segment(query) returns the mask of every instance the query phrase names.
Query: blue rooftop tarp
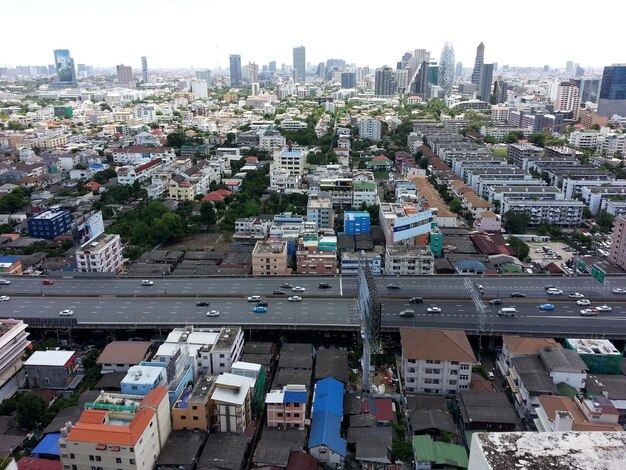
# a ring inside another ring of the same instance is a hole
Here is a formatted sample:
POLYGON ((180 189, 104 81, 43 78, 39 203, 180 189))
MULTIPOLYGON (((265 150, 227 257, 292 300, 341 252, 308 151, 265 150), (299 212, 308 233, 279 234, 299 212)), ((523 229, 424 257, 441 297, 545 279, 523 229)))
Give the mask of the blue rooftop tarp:
POLYGON ((285 391, 283 399, 284 403, 306 403, 307 399, 307 391, 285 391))
POLYGON ((41 455, 45 454, 50 455, 60 456, 60 452, 58 444, 58 440, 60 439, 61 435, 60 433, 51 433, 46 435, 32 451, 30 455, 41 455))
POLYGON ((334 452, 344 457, 347 455, 347 444, 346 440, 340 437, 340 432, 342 416, 333 413, 329 411, 317 412, 313 414, 308 448, 310 449, 324 444, 334 452))
POLYGON ((329 411, 340 417, 343 417, 343 400, 344 386, 342 382, 332 378, 327 378, 317 382, 315 389, 315 392, 313 406, 313 413, 329 411))

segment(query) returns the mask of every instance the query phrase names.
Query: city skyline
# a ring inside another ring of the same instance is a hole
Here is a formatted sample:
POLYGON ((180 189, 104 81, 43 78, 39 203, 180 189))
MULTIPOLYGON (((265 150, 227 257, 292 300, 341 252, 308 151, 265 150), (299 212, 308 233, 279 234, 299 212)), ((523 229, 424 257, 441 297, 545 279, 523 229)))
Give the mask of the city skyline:
MULTIPOLYGON (((347 4, 332 3, 325 0, 307 19, 324 19, 325 5, 332 7, 334 16, 349 18, 353 24, 371 25, 371 35, 366 28, 351 41, 337 41, 335 35, 326 34, 314 28, 294 28, 286 37, 282 28, 265 27, 264 22, 274 19, 278 25, 288 20, 255 7, 239 10, 236 22, 212 21, 208 34, 203 28, 183 28, 168 41, 145 41, 146 29, 158 29, 165 11, 172 8, 170 2, 156 0, 152 2, 111 0, 105 7, 96 7, 77 0, 67 0, 62 7, 39 0, 20 1, 2 6, 6 37, 23 37, 19 48, 6 48, 0 57, 0 66, 37 65, 50 64, 50 49, 70 49, 75 62, 110 68, 121 63, 128 64, 136 70, 141 70, 141 56, 149 57, 152 69, 167 68, 227 68, 230 54, 241 55, 242 63, 266 64, 272 61, 291 66, 293 47, 306 47, 307 63, 314 64, 333 58, 345 59, 349 63, 376 68, 395 64, 405 52, 420 48, 439 52, 447 41, 454 46, 456 58, 466 64, 473 64, 477 44, 485 43, 485 62, 524 67, 540 67, 544 65, 564 69, 568 60, 585 67, 599 68, 622 61, 612 50, 582 41, 574 47, 546 47, 546 21, 553 19, 577 21, 575 11, 564 11, 559 5, 531 0, 525 4, 529 13, 525 22, 523 12, 515 20, 523 40, 502 40, 501 28, 512 29, 505 19, 494 18, 493 28, 481 28, 479 33, 470 25, 487 20, 482 13, 486 11, 498 11, 497 2, 489 0, 480 1, 471 11, 463 10, 463 15, 446 15, 445 27, 434 15, 432 21, 420 24, 419 35, 411 28, 394 27, 394 43, 382 40, 377 28, 399 21, 398 11, 411 9, 412 3, 402 0, 399 9, 380 10, 374 23, 365 11, 361 13, 347 4), (144 28, 129 28, 124 35, 106 34, 108 25, 117 25, 121 11, 124 18, 140 18, 144 28), (72 25, 63 36, 49 37, 50 24, 61 23, 72 25), (102 29, 97 35, 92 34, 95 20, 102 29), (529 12, 542 11, 540 22, 529 12), (24 34, 24 18, 28 18, 28 35, 24 34), (239 28, 248 34, 233 34, 233 28, 239 28)), ((208 4, 195 0, 180 0, 175 7, 181 11, 194 11, 193 18, 225 18, 232 13, 225 4, 208 4)), ((603 19, 603 44, 619 43, 619 15, 605 15, 603 19)), ((273 11, 288 11, 289 4, 283 0, 275 0, 273 11)))

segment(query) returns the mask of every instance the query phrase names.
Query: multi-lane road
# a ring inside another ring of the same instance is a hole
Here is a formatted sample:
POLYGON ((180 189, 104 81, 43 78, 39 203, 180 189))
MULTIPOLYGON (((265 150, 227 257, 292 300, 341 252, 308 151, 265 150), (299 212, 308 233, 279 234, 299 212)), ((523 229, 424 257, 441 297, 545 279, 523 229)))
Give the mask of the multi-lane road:
MULTIPOLYGON (((254 325, 265 328, 280 327, 311 328, 317 326, 329 328, 355 328, 359 322, 356 298, 358 285, 354 277, 336 278, 293 277, 289 278, 234 278, 188 279, 154 278, 153 286, 141 286, 141 279, 54 279, 54 285, 43 285, 41 278, 11 278, 11 285, 0 286, 0 295, 11 296, 11 301, 0 303, 0 317, 58 319, 60 310, 69 309, 74 311, 73 319, 80 325, 141 326, 158 325, 163 326, 186 323, 254 325), (259 295, 269 302, 268 313, 252 313, 254 304, 246 301, 248 295, 259 295), (283 282, 306 288, 302 302, 289 302, 290 289, 280 287, 283 282), (206 317, 208 310, 219 310, 220 316, 206 317), (197 301, 209 301, 210 307, 196 307, 197 301), (319 289, 320 281, 331 285, 330 289, 319 289), (272 293, 280 288, 286 296, 276 296, 272 293)), ((538 334, 587 334, 626 337, 626 296, 612 294, 612 288, 626 288, 626 278, 610 278, 604 286, 587 277, 518 277, 483 277, 433 276, 408 278, 386 277, 376 278, 383 305, 382 317, 383 327, 393 329, 404 326, 420 326, 464 329, 468 331, 533 333, 538 334), (593 306, 607 303, 613 311, 593 317, 582 317, 579 313, 582 308, 566 295, 573 292, 580 292, 592 301, 593 306), (500 307, 490 305, 488 301, 497 297, 503 299, 504 306, 515 306, 519 312, 516 318, 498 317, 497 312, 500 307), (546 295, 545 285, 554 285, 564 291, 563 297, 546 295), (408 307, 416 311, 412 318, 402 318, 397 314, 408 307), (555 311, 539 311, 539 303, 555 303, 555 311), (424 297, 424 304, 409 305, 408 299, 414 296, 424 297), (427 313, 428 306, 439 306, 442 313, 427 313), (511 292, 523 292, 527 298, 510 298, 511 292), (483 288, 483 295, 476 295, 480 284, 483 288), (393 284, 400 289, 387 289, 393 284)))

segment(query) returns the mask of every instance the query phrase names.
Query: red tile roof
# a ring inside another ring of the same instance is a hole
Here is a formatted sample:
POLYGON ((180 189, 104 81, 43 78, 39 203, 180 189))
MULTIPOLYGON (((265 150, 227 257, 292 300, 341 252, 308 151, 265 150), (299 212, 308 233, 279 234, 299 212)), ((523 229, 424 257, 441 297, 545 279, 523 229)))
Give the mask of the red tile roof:
POLYGON ((375 416, 378 422, 384 422, 395 421, 395 413, 393 409, 393 402, 390 398, 374 399, 369 399, 367 398, 363 400, 361 412, 364 414, 370 414, 375 416))
POLYGON ((214 192, 223 196, 228 196, 233 194, 233 192, 229 190, 225 189, 219 189, 215 191, 214 192))
POLYGON ((204 196, 201 200, 202 202, 211 201, 223 201, 224 199, 223 195, 218 194, 215 192, 211 192, 204 196))
POLYGON ((139 173, 148 169, 154 166, 158 165, 163 161, 159 158, 152 160, 149 162, 139 166, 134 169, 135 173, 139 173))
POLYGON ((62 466, 60 461, 29 457, 22 457, 17 463, 18 470, 61 470, 62 466))

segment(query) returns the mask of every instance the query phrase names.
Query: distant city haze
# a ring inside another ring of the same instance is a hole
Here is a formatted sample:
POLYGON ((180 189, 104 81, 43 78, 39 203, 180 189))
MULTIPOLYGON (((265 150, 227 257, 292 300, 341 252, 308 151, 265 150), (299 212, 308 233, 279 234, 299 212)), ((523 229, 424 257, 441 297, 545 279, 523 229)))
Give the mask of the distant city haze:
POLYGON ((102 2, 71 0, 52 2, 38 0, 4 1, 2 7, 3 37, 16 39, 6 41, 0 53, 0 66, 53 64, 52 49, 70 49, 76 63, 110 67, 123 63, 141 71, 141 56, 149 57, 151 69, 166 68, 228 68, 230 54, 240 54, 242 63, 267 64, 271 61, 292 66, 294 47, 306 47, 306 62, 313 65, 331 58, 370 67, 395 66, 405 52, 420 48, 427 49, 437 59, 445 43, 450 42, 454 48, 456 59, 470 68, 474 63, 477 44, 485 43, 485 62, 503 65, 565 68, 566 61, 572 61, 584 68, 598 68, 625 60, 618 46, 623 42, 623 19, 626 8, 621 2, 609 2, 607 11, 556 2, 529 0, 511 7, 501 1, 481 0, 470 2, 425 3, 403 0, 370 8, 361 4, 323 0, 299 6, 290 1, 278 0, 267 3, 208 2, 204 0, 109 0, 102 2), (594 41, 586 36, 587 29, 594 34, 594 41))

